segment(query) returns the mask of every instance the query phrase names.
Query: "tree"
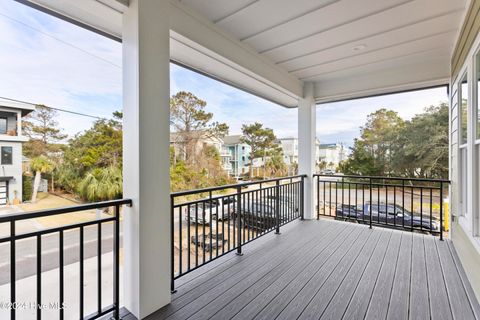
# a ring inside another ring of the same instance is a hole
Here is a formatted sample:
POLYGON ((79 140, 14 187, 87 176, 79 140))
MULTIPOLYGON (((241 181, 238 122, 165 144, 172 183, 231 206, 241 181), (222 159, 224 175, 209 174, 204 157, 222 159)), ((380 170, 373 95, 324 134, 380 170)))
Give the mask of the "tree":
MULTIPOLYGON (((82 199, 103 199, 103 195, 98 195, 94 189, 99 186, 102 187, 113 181, 106 180, 105 183, 101 180, 105 172, 121 173, 122 167, 122 124, 121 120, 123 115, 121 112, 113 112, 113 119, 108 120, 104 119, 96 121, 90 129, 76 135, 70 140, 68 145, 64 147, 64 156, 61 164, 56 171, 57 184, 61 186, 64 190, 78 194, 82 199), (96 182, 89 190, 86 185, 87 181, 96 182)), ((118 190, 118 183, 114 189, 118 190)), ((117 176, 115 181, 119 181, 117 176)))
POLYGON ((265 166, 265 171, 267 171, 268 172, 270 177, 279 177, 284 176, 288 174, 288 170, 287 166, 284 161, 283 157, 281 153, 276 153, 268 158, 266 161, 265 166))
POLYGON ((121 168, 122 162, 122 149, 123 145, 122 140, 123 131, 122 130, 121 113, 116 112, 111 120, 103 119, 95 121, 92 128, 78 134, 73 138, 69 140, 69 144, 64 151, 64 163, 61 169, 64 167, 75 168, 79 176, 82 177, 89 171, 96 168, 105 168, 111 166, 117 166, 121 168))
POLYGON ((25 143, 23 148, 25 156, 30 157, 36 157, 60 151, 60 147, 59 143, 67 137, 58 126, 59 124, 55 119, 58 115, 57 111, 46 106, 42 105, 37 105, 35 111, 25 117, 22 122, 22 130, 25 135, 29 137, 29 141, 25 143))
POLYGON ((222 137, 228 134, 229 126, 224 123, 213 122, 213 113, 205 112, 206 102, 200 99, 190 92, 181 91, 171 97, 170 101, 171 125, 176 134, 175 143, 181 146, 181 158, 189 163, 194 161, 197 152, 196 148, 197 142, 201 139, 206 139, 216 137, 222 137))
POLYGON ((268 128, 264 128, 262 123, 255 122, 254 124, 248 125, 242 125, 242 131, 243 135, 240 141, 250 146, 249 167, 249 175, 251 179, 253 175, 253 160, 257 158, 263 158, 266 164, 265 158, 279 151, 280 147, 277 141, 277 139, 272 129, 268 128))
POLYGON ((360 128, 361 133, 360 138, 355 139, 351 157, 342 165, 342 170, 348 174, 357 174, 380 175, 382 176, 394 174, 395 171, 392 165, 394 150, 398 141, 399 135, 405 124, 404 120, 394 111, 382 108, 368 115, 366 125, 360 128))
POLYGON ((417 115, 409 121, 407 121, 405 126, 401 132, 394 160, 397 171, 407 175, 425 178, 448 178, 448 103, 442 103, 437 106, 431 106, 425 109, 424 113, 417 115))
POLYGON ((35 172, 34 185, 32 197, 32 202, 35 203, 36 201, 38 190, 40 185, 41 175, 41 174, 50 173, 54 170, 55 166, 53 162, 43 155, 38 157, 31 159, 31 167, 34 172, 35 172))
POLYGON ((339 164, 340 171, 346 174, 389 176, 393 175, 426 178, 446 178, 448 174, 448 106, 445 102, 435 106, 430 106, 422 113, 415 116, 409 121, 402 120, 396 112, 381 109, 369 115, 367 123, 361 130, 361 137, 355 140, 351 156, 339 164))
POLYGON ((98 168, 91 171, 82 179, 78 186, 78 194, 84 199, 90 201, 102 201, 122 198, 123 187, 122 172, 118 166, 111 166, 103 168, 98 168))

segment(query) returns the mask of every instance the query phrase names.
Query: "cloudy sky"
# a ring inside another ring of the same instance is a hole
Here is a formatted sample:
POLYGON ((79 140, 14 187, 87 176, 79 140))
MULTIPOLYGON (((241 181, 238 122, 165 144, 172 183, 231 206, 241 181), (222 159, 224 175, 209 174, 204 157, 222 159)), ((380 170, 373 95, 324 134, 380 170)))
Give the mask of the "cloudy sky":
MULTIPOLYGON (((45 104, 49 106, 101 117, 110 117, 113 111, 121 109, 121 44, 42 13, 11 0, 0 0, 0 97, 45 104)), ((231 134, 240 133, 241 125, 258 121, 273 129, 279 137, 297 136, 297 109, 287 109, 172 64, 171 69, 171 94, 181 90, 188 90, 207 102, 207 110, 214 113, 216 121, 225 122, 229 125, 231 134)), ((350 145, 359 132, 359 128, 365 121, 367 115, 381 107, 391 108, 408 120, 426 107, 447 100, 445 87, 429 90, 329 104, 319 105, 317 109, 317 134, 322 142, 344 142, 350 145)), ((69 135, 73 135, 90 127, 94 118, 60 112, 58 118, 61 126, 69 135)))

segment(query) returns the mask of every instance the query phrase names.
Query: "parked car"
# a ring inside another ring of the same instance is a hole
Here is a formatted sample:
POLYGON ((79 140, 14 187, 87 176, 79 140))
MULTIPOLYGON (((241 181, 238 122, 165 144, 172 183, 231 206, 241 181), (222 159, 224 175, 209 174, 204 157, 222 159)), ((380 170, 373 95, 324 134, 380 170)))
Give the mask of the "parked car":
MULTIPOLYGON (((265 200, 253 201, 242 205, 240 218, 242 226, 260 230, 266 230, 275 227, 276 223, 276 213, 274 205, 264 199, 265 200)), ((234 213, 236 223, 238 223, 236 213, 234 213)))
MULTIPOLYGON (((373 203, 371 208, 372 214, 372 223, 375 224, 404 226, 409 227, 413 225, 414 228, 433 231, 439 231, 439 221, 434 217, 430 223, 429 216, 424 216, 422 220, 419 213, 413 213, 413 214, 406 209, 398 205, 379 203, 373 203)), ((366 203, 363 205, 345 205, 337 206, 336 213, 336 219, 355 219, 360 222, 370 223, 370 204, 366 203)))
POLYGON ((186 215, 185 219, 188 220, 189 218, 191 224, 211 224, 210 216, 212 220, 226 220, 231 217, 234 211, 236 199, 235 195, 230 196, 224 196, 211 199, 204 199, 196 201, 197 205, 191 204, 189 210, 186 215))
POLYGON ((335 170, 331 169, 325 169, 321 171, 321 174, 328 175, 333 175, 335 174, 335 170))
MULTIPOLYGON (((252 228, 250 229, 267 230, 276 226, 276 212, 275 208, 276 198, 275 194, 260 199, 242 204, 241 213, 240 217, 242 226, 252 228)), ((298 205, 294 201, 292 195, 280 195, 280 207, 279 224, 283 223, 286 219, 283 215, 284 214, 290 215, 299 211, 298 205)), ((235 221, 237 221, 237 217, 234 213, 235 221)))

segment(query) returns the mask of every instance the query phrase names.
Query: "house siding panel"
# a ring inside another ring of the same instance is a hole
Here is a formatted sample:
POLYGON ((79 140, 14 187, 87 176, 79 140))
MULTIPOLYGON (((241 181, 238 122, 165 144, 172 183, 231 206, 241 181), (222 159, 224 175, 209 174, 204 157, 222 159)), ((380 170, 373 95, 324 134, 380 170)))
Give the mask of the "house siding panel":
POLYGON ((472 0, 463 24, 460 33, 451 61, 452 79, 456 78, 474 42, 477 35, 480 31, 480 0, 472 0))

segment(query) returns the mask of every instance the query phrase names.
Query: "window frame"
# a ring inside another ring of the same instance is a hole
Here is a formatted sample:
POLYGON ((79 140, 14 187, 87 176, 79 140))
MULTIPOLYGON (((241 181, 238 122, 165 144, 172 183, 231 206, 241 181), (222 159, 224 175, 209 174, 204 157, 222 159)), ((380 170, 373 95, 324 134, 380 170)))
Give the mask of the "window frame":
POLYGON ((2 166, 5 165, 13 165, 13 147, 11 146, 1 146, 0 149, 0 162, 2 166), (5 163, 4 160, 4 149, 6 149, 9 148, 10 150, 10 163, 5 163))

